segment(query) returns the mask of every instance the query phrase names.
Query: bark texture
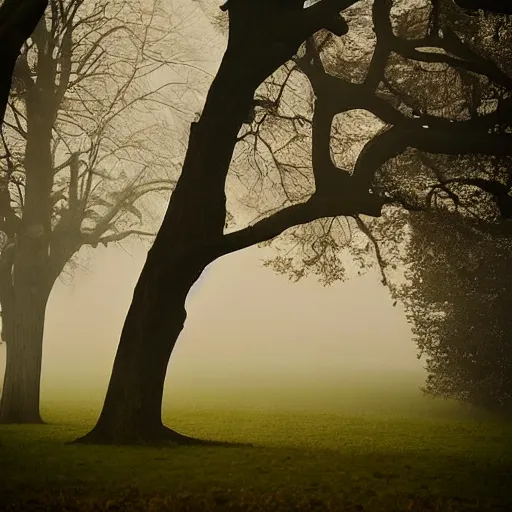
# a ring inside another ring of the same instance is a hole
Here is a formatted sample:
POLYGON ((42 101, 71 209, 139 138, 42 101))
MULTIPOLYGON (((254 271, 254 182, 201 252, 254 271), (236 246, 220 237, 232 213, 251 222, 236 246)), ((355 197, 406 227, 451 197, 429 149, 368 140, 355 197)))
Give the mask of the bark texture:
POLYGON ((14 339, 7 341, 7 347, 6 368, 0 408, 0 423, 42 423, 39 406, 44 318, 48 294, 44 291, 29 289, 18 289, 16 314, 14 320, 14 339))
MULTIPOLYGON (((25 198, 22 219, 14 242, 12 268, 3 270, 0 294, 8 299, 8 309, 4 309, 2 319, 5 324, 2 333, 7 344, 6 370, 0 408, 0 421, 4 423, 26 423, 41 422, 39 403, 44 321, 46 306, 51 289, 57 275, 53 275, 49 259, 51 239, 51 203, 50 199, 53 182, 53 171, 51 149, 51 136, 55 116, 53 88, 54 80, 54 68, 43 61, 51 58, 50 49, 39 63, 37 85, 27 91, 27 143, 25 151, 25 198)), ((40 24, 33 36, 37 38, 37 30, 45 31, 40 24)))
POLYGON ((184 325, 186 317, 185 303, 188 292, 206 266, 220 256, 219 248, 225 221, 225 180, 238 132, 251 104, 255 88, 251 80, 245 80, 240 68, 228 56, 224 60, 211 88, 202 116, 198 122, 191 125, 189 144, 182 174, 173 194, 161 228, 152 247, 134 292, 133 299, 124 325, 104 405, 97 424, 91 432, 78 441, 86 443, 142 444, 166 442, 191 443, 196 441, 164 427, 161 416, 163 389, 169 359, 184 325))
MULTIPOLYGON (((189 143, 181 175, 171 198, 165 217, 138 282, 122 333, 104 405, 96 426, 86 436, 76 441, 83 443, 148 444, 164 442, 189 443, 199 442, 170 430, 163 425, 161 415, 163 388, 168 362, 186 319, 185 300, 190 289, 207 265, 222 255, 237 249, 237 243, 223 235, 226 213, 225 182, 240 129, 251 110, 256 89, 271 74, 294 55, 305 39, 324 26, 341 36, 348 30, 338 12, 354 2, 347 0, 325 0, 307 9, 303 9, 303 2, 278 2, 267 0, 259 2, 243 2, 237 0, 229 3, 230 24, 228 46, 217 74, 212 82, 200 120, 191 125, 189 143)), ((277 236, 272 227, 264 232, 270 237, 277 236)), ((257 233, 245 245, 257 244, 257 233)), ((307 223, 308 215, 301 215, 296 218, 307 223)))

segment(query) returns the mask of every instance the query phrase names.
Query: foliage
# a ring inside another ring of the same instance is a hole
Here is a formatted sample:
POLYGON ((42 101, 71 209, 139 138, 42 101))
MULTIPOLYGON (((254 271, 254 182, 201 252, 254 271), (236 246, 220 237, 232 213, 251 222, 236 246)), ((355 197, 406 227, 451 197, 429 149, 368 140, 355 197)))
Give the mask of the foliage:
MULTIPOLYGON (((166 112, 180 113, 180 103, 172 94, 185 91, 186 84, 175 77, 169 81, 169 62, 174 66, 186 65, 176 41, 172 20, 156 0, 152 3, 69 0, 63 2, 52 0, 45 16, 22 48, 14 70, 11 92, 3 127, 0 178, 0 268, 2 272, 0 295, 5 326, 14 309, 13 290, 17 287, 13 271, 17 264, 14 254, 21 238, 30 230, 38 229, 47 247, 44 268, 50 287, 66 266, 72 270, 79 250, 85 246, 107 245, 135 236, 152 236, 153 213, 160 194, 168 195, 175 182, 172 160, 181 154, 181 148, 167 144, 164 137, 171 133, 166 112), (41 225, 25 226, 21 220, 25 214, 27 224, 32 224, 31 214, 41 225)), ((4 327, 3 340, 9 336, 4 327)))
POLYGON ((137 2, 114 2, 70 0, 64 3, 53 1, 45 19, 24 47, 15 69, 12 92, 5 124, 2 182, 10 194, 2 208, 7 209, 10 203, 14 215, 21 217, 25 203, 26 166, 25 159, 27 146, 36 116, 48 117, 52 125, 51 151, 53 175, 50 200, 52 207, 51 218, 54 246, 70 245, 63 256, 66 260, 83 245, 106 244, 145 231, 137 226, 143 222, 143 214, 136 205, 146 195, 159 190, 169 190, 173 183, 172 167, 168 162, 177 156, 177 149, 165 145, 163 136, 167 129, 162 107, 175 110, 180 104, 170 101, 168 91, 185 87, 176 81, 162 81, 158 74, 167 69, 166 62, 174 57, 172 23, 157 1, 145 7, 137 2), (30 112, 30 105, 37 102, 36 112, 30 112))
POLYGON ((347 218, 343 220, 321 219, 291 228, 272 244, 282 254, 267 264, 277 271, 298 279, 310 273, 319 275, 325 284, 346 276, 346 267, 355 264, 361 270, 375 263, 382 265, 374 244, 377 238, 393 253, 392 242, 403 248, 403 225, 407 216, 396 211, 434 210, 447 207, 468 213, 476 210, 487 222, 509 222, 511 176, 506 137, 501 148, 489 146, 484 140, 488 133, 508 135, 511 127, 510 107, 512 84, 511 31, 503 15, 478 14, 457 9, 451 2, 412 2, 400 9, 385 1, 358 3, 345 13, 351 30, 341 41, 324 32, 315 37, 315 49, 308 53, 314 64, 308 68, 305 47, 294 62, 280 70, 260 88, 260 96, 269 100, 270 108, 261 99, 255 117, 242 135, 238 158, 232 173, 246 184, 247 198, 244 202, 262 216, 286 205, 306 200, 314 189, 320 171, 315 169, 315 147, 324 148, 324 132, 313 133, 315 112, 324 102, 339 103, 330 131, 330 156, 338 172, 375 174, 371 189, 390 204, 383 212, 384 218, 395 227, 386 230, 389 244, 382 235, 381 220, 347 218), (482 136, 472 149, 470 139, 480 132, 482 136), (422 128, 414 135, 415 123, 422 128), (350 101, 337 99, 349 95, 350 101))
POLYGON ((359 2, 343 13, 351 29, 341 40, 324 31, 308 42, 294 59, 261 86, 256 97, 254 114, 242 132, 231 186, 246 185, 244 205, 264 218, 289 205, 309 200, 326 169, 333 166, 339 174, 369 176, 370 189, 388 204, 380 218, 372 219, 359 215, 325 218, 292 226, 280 237, 263 243, 276 247, 278 255, 265 263, 275 271, 296 280, 313 273, 326 285, 377 265, 394 298, 404 300, 420 351, 427 359, 429 392, 493 407, 510 403, 510 361, 512 353, 506 333, 510 331, 506 294, 512 230, 512 161, 509 148, 512 129, 512 29, 505 10, 495 15, 496 5, 478 4, 489 12, 475 12, 478 2, 415 1, 402 5, 386 0, 359 2), (458 263, 474 253, 488 265, 480 270, 478 285, 456 270, 458 263), (337 111, 330 125, 319 114, 330 109, 337 111), (502 139, 501 145, 492 147, 493 136, 502 139), (430 212, 424 220, 413 212, 430 212), (404 265, 410 269, 404 286, 404 265), (329 159, 320 157, 329 147, 329 159))
POLYGON ((407 284, 400 288, 399 295, 414 326, 415 339, 421 352, 426 355, 428 377, 425 390, 434 395, 448 397, 492 409, 512 411, 512 320, 510 314, 511 299, 509 291, 512 280, 512 242, 510 236, 501 237, 501 233, 491 232, 476 221, 471 222, 454 213, 440 213, 422 216, 414 215, 410 220, 411 230, 406 262, 409 266, 407 284))

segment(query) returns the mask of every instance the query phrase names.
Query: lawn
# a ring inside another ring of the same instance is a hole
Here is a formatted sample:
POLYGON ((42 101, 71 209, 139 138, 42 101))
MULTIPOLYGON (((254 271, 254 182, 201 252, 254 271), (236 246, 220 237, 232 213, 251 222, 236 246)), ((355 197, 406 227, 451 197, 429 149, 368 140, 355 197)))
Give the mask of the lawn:
POLYGON ((165 410, 166 423, 184 433, 207 438, 252 443, 253 447, 100 447, 65 444, 88 430, 97 415, 97 404, 89 406, 46 402, 43 413, 50 424, 39 426, 0 426, 0 503, 7 511, 34 510, 163 510, 229 511, 234 510, 272 511, 276 510, 403 511, 444 511, 481 510, 512 511, 512 424, 495 419, 471 416, 445 407, 401 410, 397 407, 371 412, 347 408, 338 410, 287 408, 202 407, 182 404, 165 410))

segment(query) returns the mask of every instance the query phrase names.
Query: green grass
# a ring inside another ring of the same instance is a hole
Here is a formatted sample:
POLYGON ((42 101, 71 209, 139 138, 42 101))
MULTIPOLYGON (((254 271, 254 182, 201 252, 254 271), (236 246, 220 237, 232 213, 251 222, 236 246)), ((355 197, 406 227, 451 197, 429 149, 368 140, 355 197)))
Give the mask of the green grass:
POLYGON ((298 407, 265 409, 219 406, 207 408, 204 403, 165 409, 166 424, 184 433, 205 438, 253 443, 254 447, 190 447, 168 448, 79 446, 65 444, 88 430, 97 415, 97 404, 77 406, 47 402, 43 412, 50 424, 41 426, 0 426, 0 496, 8 510, 252 510, 271 511, 276 510, 441 511, 483 510, 512 511, 512 424, 495 419, 476 417, 447 405, 426 401, 415 407, 410 403, 386 407, 376 399, 373 412, 362 407, 319 407, 302 410, 298 407))

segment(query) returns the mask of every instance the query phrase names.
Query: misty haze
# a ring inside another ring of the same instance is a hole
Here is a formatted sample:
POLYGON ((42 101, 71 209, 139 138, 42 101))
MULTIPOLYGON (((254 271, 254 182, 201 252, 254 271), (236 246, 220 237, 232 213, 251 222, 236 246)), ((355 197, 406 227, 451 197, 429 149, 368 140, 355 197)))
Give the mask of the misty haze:
MULTIPOLYGON (((360 386, 377 395, 383 384, 410 379, 410 392, 419 395, 424 373, 411 338, 411 333, 400 308, 393 308, 388 294, 374 274, 324 288, 313 278, 294 284, 262 267, 263 250, 253 249, 221 259, 206 270, 189 295, 187 325, 182 334, 171 364, 166 389, 178 399, 191 388, 195 390, 194 399, 207 406, 219 387, 218 399, 231 402, 222 395, 233 393, 236 405, 263 405, 254 392, 259 388, 270 402, 280 389, 290 390, 295 385, 307 385, 314 394, 328 386, 344 395, 343 387, 360 386), (210 395, 203 401, 205 390, 210 395)), ((90 256, 86 269, 74 271, 72 283, 57 283, 48 305, 44 343, 42 389, 43 399, 73 398, 76 394, 101 399, 108 381, 121 328, 136 280, 144 263, 144 249, 131 245, 128 253, 118 249, 98 249, 90 256)), ((311 401, 301 392, 295 402, 311 401)), ((330 397, 332 406, 336 405, 336 397, 330 397)))
POLYGON ((213 0, 0 0, 1 131, 0 148, 0 465, 0 509, 14 512, 35 510, 234 511, 512 511, 512 319, 510 315, 512 267, 512 7, 497 0, 230 0, 222 4, 213 0))

